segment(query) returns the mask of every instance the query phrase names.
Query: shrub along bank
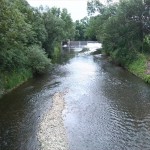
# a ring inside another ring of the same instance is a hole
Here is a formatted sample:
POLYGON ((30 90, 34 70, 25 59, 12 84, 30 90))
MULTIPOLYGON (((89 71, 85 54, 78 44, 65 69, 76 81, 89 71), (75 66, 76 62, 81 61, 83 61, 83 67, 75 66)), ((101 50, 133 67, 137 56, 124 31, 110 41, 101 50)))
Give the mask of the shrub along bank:
POLYGON ((0 16, 0 94, 5 93, 10 90, 19 85, 35 74, 40 74, 45 72, 51 65, 52 60, 54 60, 56 56, 60 53, 59 46, 62 40, 71 39, 74 35, 74 26, 71 18, 66 9, 52 8, 44 8, 42 7, 38 8, 34 8, 29 5, 26 0, 1 0, 0 11, 1 9, 0 16))
POLYGON ((99 0, 93 0, 88 2, 88 14, 93 15, 95 12, 99 15, 93 16, 91 16, 87 30, 88 35, 92 37, 95 35, 96 39, 102 43, 104 52, 111 57, 111 59, 127 69, 131 72, 145 80, 145 81, 150 83, 149 59, 150 57, 150 16, 149 12, 150 8, 150 0, 121 0, 116 3, 112 3, 111 1, 107 1, 107 5, 102 4, 99 0))
POLYGON ((147 55, 141 54, 139 54, 137 58, 137 60, 135 60, 130 64, 129 64, 127 68, 130 72, 143 79, 145 82, 150 83, 150 74, 149 70, 150 72, 148 65, 149 62, 146 56, 147 55))

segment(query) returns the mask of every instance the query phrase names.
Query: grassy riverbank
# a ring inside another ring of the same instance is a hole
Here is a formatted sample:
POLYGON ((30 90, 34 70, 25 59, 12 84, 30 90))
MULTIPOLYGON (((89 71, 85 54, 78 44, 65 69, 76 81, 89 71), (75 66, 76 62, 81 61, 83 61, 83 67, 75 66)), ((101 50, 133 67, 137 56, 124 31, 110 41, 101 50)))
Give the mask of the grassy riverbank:
POLYGON ((143 79, 145 82, 150 83, 150 77, 148 64, 148 60, 147 56, 143 54, 139 54, 136 60, 135 60, 130 64, 129 64, 127 68, 130 72, 143 79))
POLYGON ((73 38, 75 33, 74 24, 70 15, 67 11, 67 9, 51 8, 46 7, 46 8, 42 7, 36 8, 31 7, 27 1, 25 0, 18 1, 18 0, 11 1, 7 0, 2 0, 0 7, 1 12, 0 15, 1 18, 0 23, 0 48, 1 46, 0 55, 0 95, 4 94, 18 86, 29 79, 35 74, 40 74, 44 72, 50 66, 52 62, 54 62, 59 59, 61 41, 73 38))
POLYGON ((0 97, 4 94, 12 90, 20 85, 26 81, 33 76, 32 71, 30 70, 25 69, 21 69, 19 70, 15 70, 11 72, 5 72, 1 74, 0 75, 0 97))
MULTIPOLYGON (((109 54, 108 58, 110 62, 112 62, 125 68, 130 72, 143 80, 148 83, 150 83, 150 67, 148 66, 149 62, 149 55, 143 54, 141 54, 139 53, 136 58, 136 59, 133 60, 129 62, 127 62, 121 63, 123 62, 119 60, 118 62, 117 58, 114 58, 112 54, 109 54)), ((107 55, 104 50, 103 49, 103 54, 106 55, 107 55)))
POLYGON ((117 3, 107 3, 105 5, 98 1, 94 0, 88 3, 88 13, 91 14, 98 13, 98 16, 91 17, 87 28, 87 33, 92 39, 93 35, 94 35, 98 41, 102 43, 102 46, 105 51, 105 53, 109 55, 113 62, 127 69, 131 72, 145 81, 150 83, 150 65, 149 61, 150 51, 150 24, 149 9, 146 8, 149 6, 149 0, 143 0, 145 1, 140 0, 136 1, 137 0, 124 0, 117 3), (140 17, 144 15, 143 19, 140 17))
POLYGON ((15 69, 12 71, 4 71, 4 72, 0 74, 0 97, 12 90, 14 89, 31 78, 36 74, 40 75, 41 74, 45 73, 46 69, 51 68, 52 68, 53 64, 58 62, 59 59, 61 55, 61 49, 60 45, 56 45, 54 48, 51 59, 45 58, 42 52, 41 54, 39 50, 36 54, 35 56, 35 52, 34 50, 32 55, 30 56, 32 60, 30 67, 30 69, 24 69, 26 68, 19 69, 15 69), (51 62, 52 59, 52 64, 51 62))

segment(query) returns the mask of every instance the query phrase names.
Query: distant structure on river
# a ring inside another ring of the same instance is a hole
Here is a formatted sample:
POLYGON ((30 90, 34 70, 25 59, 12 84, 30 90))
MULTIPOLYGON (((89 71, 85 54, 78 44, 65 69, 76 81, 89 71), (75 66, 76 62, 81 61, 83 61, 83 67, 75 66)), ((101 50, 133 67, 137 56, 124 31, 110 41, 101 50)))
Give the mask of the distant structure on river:
MULTIPOLYGON (((96 41, 71 41, 69 40, 62 43, 62 45, 63 48, 68 48, 72 49, 77 48, 83 48, 89 45, 90 47, 90 44, 94 44, 95 42, 95 44, 99 42, 96 41)), ((100 44, 101 43, 99 43, 99 44, 100 44)))

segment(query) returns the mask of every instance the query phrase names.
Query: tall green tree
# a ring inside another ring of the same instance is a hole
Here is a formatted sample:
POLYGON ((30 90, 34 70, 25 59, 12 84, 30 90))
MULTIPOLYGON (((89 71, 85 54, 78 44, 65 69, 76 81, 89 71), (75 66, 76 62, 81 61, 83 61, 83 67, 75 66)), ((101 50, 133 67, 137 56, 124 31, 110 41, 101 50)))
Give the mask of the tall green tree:
POLYGON ((0 27, 0 67, 3 71, 3 69, 9 70, 16 67, 24 65, 25 61, 24 57, 22 57, 24 53, 24 44, 25 46, 28 40, 28 34, 29 36, 32 31, 31 29, 32 27, 31 25, 25 22, 25 16, 18 10, 16 4, 7 0, 1 0, 0 11, 1 9, 0 18, 1 18, 0 27))
POLYGON ((147 4, 141 0, 122 0, 118 3, 109 3, 106 5, 101 4, 96 0, 94 0, 87 3, 88 7, 87 7, 89 14, 95 13, 96 11, 100 13, 96 17, 91 17, 89 27, 87 31, 92 37, 92 31, 96 36, 96 37, 103 45, 103 49, 105 49, 105 52, 109 54, 116 60, 120 63, 124 65, 127 65, 136 59, 137 55, 147 49, 144 48, 145 42, 145 38, 149 32, 148 26, 149 22, 149 16, 147 19, 147 4))
POLYGON ((46 31, 47 35, 47 37, 44 43, 43 42, 43 46, 50 58, 51 57, 52 57, 55 47, 60 47, 61 41, 64 41, 68 39, 72 39, 74 37, 74 33, 75 31, 73 22, 70 15, 65 8, 61 12, 59 8, 47 8, 47 9, 43 14, 43 18, 46 31))
POLYGON ((87 33, 87 29, 89 25, 89 21, 88 17, 84 17, 83 19, 79 20, 78 19, 75 23, 76 34, 75 32, 75 40, 83 40, 81 41, 86 40, 91 40, 91 36, 90 39, 87 33))
POLYGON ((75 30, 73 22, 71 17, 67 10, 68 9, 63 9, 61 13, 61 19, 63 20, 64 24, 63 28, 64 34, 64 40, 71 39, 73 39, 75 34, 75 30))

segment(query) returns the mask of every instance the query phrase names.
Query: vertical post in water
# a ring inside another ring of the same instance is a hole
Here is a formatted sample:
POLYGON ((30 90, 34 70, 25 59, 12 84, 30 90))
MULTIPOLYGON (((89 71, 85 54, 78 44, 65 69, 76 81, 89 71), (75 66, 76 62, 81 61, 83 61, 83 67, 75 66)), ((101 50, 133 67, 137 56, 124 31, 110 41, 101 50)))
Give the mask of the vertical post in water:
POLYGON ((63 42, 61 41, 60 45, 61 43, 61 49, 60 50, 62 54, 62 52, 63 46, 62 48, 63 44, 63 42))
POLYGON ((70 39, 68 39, 68 43, 69 53, 70 51, 70 39))

